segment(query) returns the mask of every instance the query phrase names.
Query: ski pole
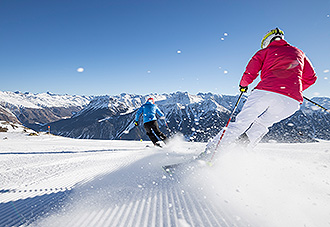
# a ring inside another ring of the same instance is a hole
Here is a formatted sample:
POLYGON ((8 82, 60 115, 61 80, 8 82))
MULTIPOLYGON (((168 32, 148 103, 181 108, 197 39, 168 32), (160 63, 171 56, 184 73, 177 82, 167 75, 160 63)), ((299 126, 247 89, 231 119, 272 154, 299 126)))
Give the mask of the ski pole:
POLYGON ((317 103, 311 100, 304 96, 303 97, 303 98, 315 105, 321 108, 327 112, 329 112, 330 114, 330 110, 329 110, 317 103))
POLYGON ((167 123, 165 118, 164 117, 164 122, 168 132, 169 132, 169 133, 171 137, 171 131, 167 123))
POLYGON ((244 92, 241 92, 232 112, 226 124, 226 125, 223 130, 219 140, 212 154, 212 156, 209 162, 209 163, 213 160, 215 153, 218 148, 223 137, 232 118, 236 109, 237 108, 242 96, 244 92))
POLYGON ((126 128, 124 128, 124 129, 120 134, 115 137, 115 138, 119 138, 124 134, 128 134, 131 129, 134 128, 135 124, 134 126, 134 121, 130 121, 126 128))
MULTIPOLYGON (((128 125, 124 129, 123 131, 115 136, 115 138, 119 138, 124 134, 128 134, 131 129, 134 128, 135 124, 134 123, 134 119, 133 121, 129 121, 128 125)), ((138 109, 138 108, 136 109, 132 112, 128 114, 132 114, 134 118, 134 114, 138 109)))

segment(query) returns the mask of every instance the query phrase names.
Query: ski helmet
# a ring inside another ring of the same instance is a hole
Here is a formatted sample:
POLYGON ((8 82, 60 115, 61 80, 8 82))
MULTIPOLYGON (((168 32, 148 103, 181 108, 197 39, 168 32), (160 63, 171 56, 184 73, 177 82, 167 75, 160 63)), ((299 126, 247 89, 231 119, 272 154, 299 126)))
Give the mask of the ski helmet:
POLYGON ((154 99, 150 97, 150 98, 147 99, 147 102, 151 102, 153 105, 155 103, 154 99))
POLYGON ((271 42, 277 38, 284 39, 284 32, 278 28, 276 28, 266 33, 261 42, 261 48, 263 49, 267 47, 271 42))

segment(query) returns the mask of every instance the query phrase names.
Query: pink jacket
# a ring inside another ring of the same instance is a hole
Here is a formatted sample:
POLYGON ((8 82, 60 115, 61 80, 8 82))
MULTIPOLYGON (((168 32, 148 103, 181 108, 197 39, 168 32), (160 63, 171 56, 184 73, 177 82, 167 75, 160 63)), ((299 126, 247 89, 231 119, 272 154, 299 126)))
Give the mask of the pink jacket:
POLYGON ((309 60, 301 50, 288 44, 285 40, 278 40, 270 43, 267 48, 259 50, 252 58, 249 62, 240 82, 240 85, 245 87, 252 83, 258 76, 260 69, 262 74, 260 76, 261 80, 255 88, 256 89, 264 90, 274 92, 288 96, 302 103, 303 99, 302 91, 303 91, 313 84, 314 84, 317 78, 314 70, 309 60))

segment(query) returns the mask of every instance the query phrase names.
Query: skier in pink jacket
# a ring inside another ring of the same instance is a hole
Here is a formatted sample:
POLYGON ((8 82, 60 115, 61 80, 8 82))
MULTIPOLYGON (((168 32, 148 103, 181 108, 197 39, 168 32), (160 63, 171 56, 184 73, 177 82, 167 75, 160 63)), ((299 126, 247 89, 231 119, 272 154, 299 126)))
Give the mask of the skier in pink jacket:
MULTIPOLYGON (((301 50, 288 44, 284 39, 284 32, 277 28, 268 32, 263 38, 261 44, 261 49, 252 58, 249 62, 239 84, 239 88, 241 92, 246 92, 249 86, 258 76, 261 70, 260 78, 261 80, 253 90, 249 96, 241 111, 237 116, 235 122, 231 122, 222 138, 221 145, 227 145, 239 138, 249 142, 249 146, 254 147, 268 131, 268 128, 274 124, 294 114, 299 108, 303 100, 302 92, 310 86, 315 83, 317 77, 313 68, 309 60, 301 50)), ((219 140, 221 132, 220 132, 213 141, 219 140)))

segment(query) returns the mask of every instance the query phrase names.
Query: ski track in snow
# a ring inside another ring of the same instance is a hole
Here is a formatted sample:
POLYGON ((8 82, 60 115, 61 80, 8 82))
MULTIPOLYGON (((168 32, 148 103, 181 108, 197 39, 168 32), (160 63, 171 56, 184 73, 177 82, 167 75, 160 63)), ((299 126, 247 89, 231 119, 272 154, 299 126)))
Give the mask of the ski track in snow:
POLYGON ((160 166, 186 160, 201 152, 205 145, 201 143, 187 143, 177 139, 163 149, 145 147, 151 142, 79 140, 65 138, 45 136, 33 138, 8 134, 6 140, 1 141, 0 158, 0 226, 119 226, 268 226, 330 226, 330 143, 325 141, 314 144, 260 144, 254 151, 240 150, 234 148, 218 155, 213 166, 192 166, 178 170, 170 177, 160 166))

